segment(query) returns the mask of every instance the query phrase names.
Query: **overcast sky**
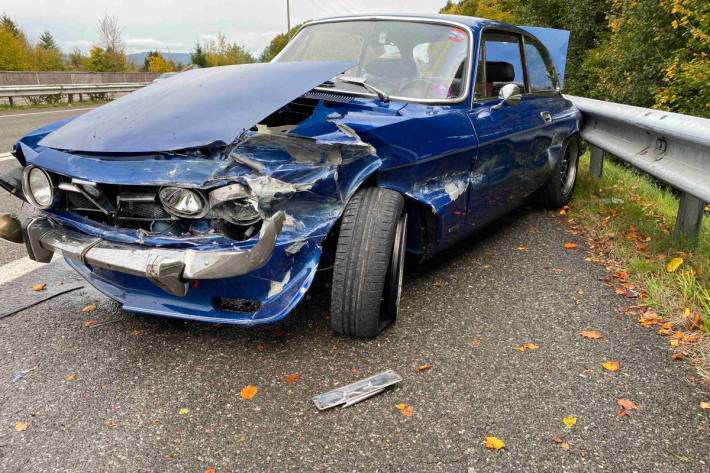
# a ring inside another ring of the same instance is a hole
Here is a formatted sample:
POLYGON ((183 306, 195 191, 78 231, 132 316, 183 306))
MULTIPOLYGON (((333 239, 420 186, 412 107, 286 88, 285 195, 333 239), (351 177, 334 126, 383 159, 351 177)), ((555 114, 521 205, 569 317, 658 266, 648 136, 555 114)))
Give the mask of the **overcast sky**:
MULTIPOLYGON (((221 30, 229 40, 243 45, 253 52, 258 52, 277 34, 286 31, 286 0, 103 0, 0 0, 0 10, 15 20, 33 42, 43 31, 49 30, 66 53, 77 47, 87 52, 96 41, 96 27, 98 19, 107 13, 116 16, 123 27, 129 53, 157 49, 166 52, 190 52, 196 41, 212 38, 221 30)), ((436 13, 445 4, 446 0, 291 0, 292 26, 304 20, 349 14, 394 12, 409 13, 436 13)))

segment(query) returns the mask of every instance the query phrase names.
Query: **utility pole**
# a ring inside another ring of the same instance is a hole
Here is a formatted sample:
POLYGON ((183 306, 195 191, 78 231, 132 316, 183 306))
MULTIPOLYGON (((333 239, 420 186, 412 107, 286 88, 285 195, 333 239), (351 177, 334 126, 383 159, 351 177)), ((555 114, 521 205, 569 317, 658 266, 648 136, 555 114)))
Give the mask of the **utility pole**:
POLYGON ((290 41, 291 22, 290 21, 290 0, 286 0, 287 12, 287 37, 290 41))

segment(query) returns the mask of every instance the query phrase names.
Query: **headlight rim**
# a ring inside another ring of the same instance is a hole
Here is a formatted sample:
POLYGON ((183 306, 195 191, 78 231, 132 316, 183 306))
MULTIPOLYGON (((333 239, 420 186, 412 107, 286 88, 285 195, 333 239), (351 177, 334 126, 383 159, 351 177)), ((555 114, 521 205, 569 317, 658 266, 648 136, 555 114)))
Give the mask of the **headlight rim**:
POLYGON ((55 189, 54 183, 50 174, 45 169, 32 165, 27 165, 23 171, 22 182, 22 189, 25 196, 31 205, 37 208, 44 210, 52 208, 56 204, 57 196, 55 189), (50 195, 49 203, 45 205, 39 204, 30 185, 30 174, 36 170, 43 174, 49 185, 50 195))
POLYGON ((187 188, 176 186, 163 186, 158 191, 158 199, 165 210, 170 214, 176 217, 181 218, 198 219, 204 217, 209 211, 209 206, 206 197, 197 189, 187 188), (188 213, 182 212, 172 207, 166 203, 163 197, 163 192, 170 189, 182 191, 191 193, 196 196, 201 206, 199 211, 192 213, 188 213))

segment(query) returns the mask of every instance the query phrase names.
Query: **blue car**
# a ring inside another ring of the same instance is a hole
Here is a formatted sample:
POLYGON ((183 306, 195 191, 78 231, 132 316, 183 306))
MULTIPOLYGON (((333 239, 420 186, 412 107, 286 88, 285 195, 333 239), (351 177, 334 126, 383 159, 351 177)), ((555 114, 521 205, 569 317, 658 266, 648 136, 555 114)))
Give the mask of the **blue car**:
POLYGON ((271 63, 226 66, 193 70, 159 81, 80 116, 41 128, 19 139, 12 151, 22 168, 0 179, 2 187, 37 208, 35 216, 24 222, 3 215, 2 237, 25 244, 31 259, 47 263, 56 252, 88 282, 129 311, 209 322, 250 325, 276 321, 286 316, 305 295, 318 273, 331 278, 331 324, 336 333, 373 338, 398 317, 405 253, 429 257, 468 236, 531 197, 547 208, 562 207, 570 200, 576 182, 581 114, 560 92, 568 38, 566 31, 517 27, 490 20, 453 16, 391 16, 338 17, 307 23, 271 63))

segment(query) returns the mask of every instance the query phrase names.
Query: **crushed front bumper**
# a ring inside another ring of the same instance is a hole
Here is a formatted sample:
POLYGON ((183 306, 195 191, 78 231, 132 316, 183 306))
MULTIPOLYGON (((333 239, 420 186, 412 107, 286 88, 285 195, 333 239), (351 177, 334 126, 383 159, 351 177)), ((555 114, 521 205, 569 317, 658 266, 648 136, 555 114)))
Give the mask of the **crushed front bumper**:
POLYGON ((263 265, 271 257, 285 218, 284 212, 278 212, 272 217, 264 220, 257 243, 249 250, 238 249, 202 250, 158 248, 113 242, 81 233, 61 225, 46 217, 33 218, 25 222, 22 229, 23 237, 30 259, 48 263, 56 253, 85 265, 146 278, 168 293, 182 298, 187 292, 188 280, 229 278, 250 273, 263 265))

